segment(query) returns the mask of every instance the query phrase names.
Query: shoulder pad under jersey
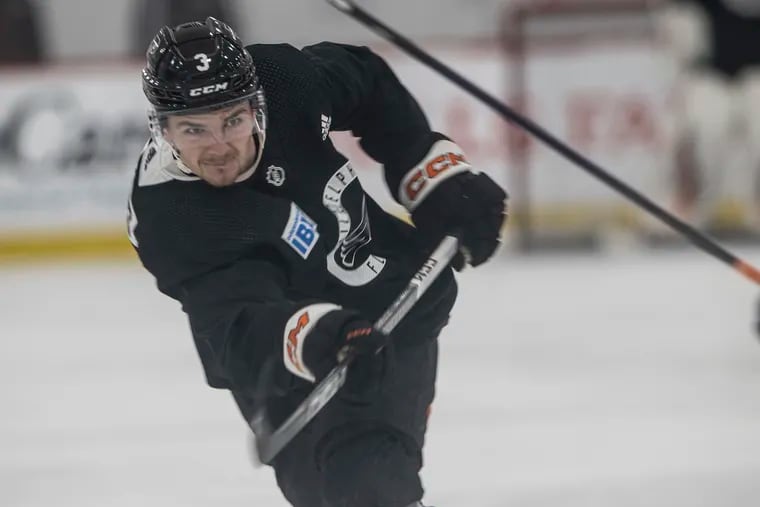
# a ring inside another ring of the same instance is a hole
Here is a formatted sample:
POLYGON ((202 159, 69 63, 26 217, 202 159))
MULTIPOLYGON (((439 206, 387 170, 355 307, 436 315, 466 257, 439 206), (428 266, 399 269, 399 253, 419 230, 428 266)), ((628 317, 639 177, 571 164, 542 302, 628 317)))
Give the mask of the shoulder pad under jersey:
POLYGON ((199 180, 199 178, 183 166, 174 154, 170 146, 166 144, 159 145, 151 139, 146 144, 141 155, 136 182, 141 187, 155 185, 175 180, 184 181, 192 181, 199 180))

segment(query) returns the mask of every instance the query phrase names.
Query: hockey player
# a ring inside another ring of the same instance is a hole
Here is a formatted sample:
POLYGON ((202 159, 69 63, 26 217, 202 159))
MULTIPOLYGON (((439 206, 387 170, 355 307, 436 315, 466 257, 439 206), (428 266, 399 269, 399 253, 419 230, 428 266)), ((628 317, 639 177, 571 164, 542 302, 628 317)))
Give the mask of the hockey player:
POLYGON ((494 254, 505 215, 505 192, 485 174, 475 174, 457 144, 431 129, 418 105, 382 59, 368 49, 325 42, 299 50, 287 44, 243 46, 229 26, 213 18, 161 29, 149 47, 143 75, 144 91, 153 108, 150 117, 152 135, 138 161, 129 203, 128 233, 145 267, 155 276, 159 290, 183 304, 209 385, 230 390, 246 420, 264 403, 276 427, 334 365, 339 351, 352 346, 358 353, 342 392, 273 460, 277 481, 287 500, 296 507, 404 507, 418 504, 423 494, 419 476, 428 408, 433 399, 437 357, 437 337, 446 323, 457 293, 452 272, 444 272, 389 338, 372 329, 372 323, 399 293, 436 243, 450 230, 463 229, 462 250, 452 265, 480 265, 494 254), (383 164, 387 183, 414 218, 415 228, 384 212, 363 190, 352 166, 331 144, 329 130, 352 130, 369 156, 383 164))
POLYGON ((697 226, 757 233, 760 229, 760 149, 757 141, 760 137, 760 50, 757 45, 745 43, 760 30, 760 4, 754 0, 675 0, 665 11, 664 21, 673 59, 680 67, 679 84, 672 132, 674 143, 672 181, 675 187, 673 209, 682 218, 697 226), (720 208, 727 210, 725 204, 733 204, 734 211, 721 217, 720 208))

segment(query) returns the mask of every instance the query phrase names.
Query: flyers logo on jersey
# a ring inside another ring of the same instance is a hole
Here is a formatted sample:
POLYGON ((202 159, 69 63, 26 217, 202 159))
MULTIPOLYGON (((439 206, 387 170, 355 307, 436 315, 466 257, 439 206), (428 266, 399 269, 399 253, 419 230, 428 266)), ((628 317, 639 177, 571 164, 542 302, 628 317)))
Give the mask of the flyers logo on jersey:
POLYGON ((419 165, 407 173, 402 180, 399 192, 399 198, 401 202, 409 211, 413 211, 436 186, 446 179, 456 174, 470 170, 471 166, 463 154, 461 149, 454 143, 450 141, 438 141, 433 146, 428 154, 419 165))

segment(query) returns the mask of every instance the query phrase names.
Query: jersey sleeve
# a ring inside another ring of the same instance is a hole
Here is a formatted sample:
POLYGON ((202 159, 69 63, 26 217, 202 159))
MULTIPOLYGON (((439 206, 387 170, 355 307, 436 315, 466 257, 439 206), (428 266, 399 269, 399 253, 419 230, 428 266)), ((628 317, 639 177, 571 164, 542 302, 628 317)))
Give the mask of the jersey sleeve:
POLYGON ((259 381, 263 365, 270 361, 275 365, 276 379, 280 388, 287 388, 298 376, 309 378, 300 360, 299 341, 309 329, 303 326, 291 334, 289 326, 296 328, 303 309, 322 302, 314 299, 323 293, 324 247, 317 225, 307 214, 292 202, 263 194, 241 185, 217 189, 200 182, 170 182, 165 184, 139 188, 131 195, 136 225, 134 232, 139 256, 145 266, 155 277, 160 290, 180 302, 189 319, 196 346, 204 367, 208 383, 214 387, 251 390, 259 381))
POLYGON ((184 311, 188 314, 194 340, 209 384, 214 387, 242 390, 256 390, 260 382, 267 382, 266 390, 286 391, 303 376, 297 368, 303 368, 298 351, 286 341, 296 328, 298 313, 315 304, 316 300, 288 294, 288 275, 284 266, 269 254, 263 253, 247 258, 203 275, 183 285, 181 299, 184 311), (268 379, 262 378, 263 367, 268 363, 274 366, 268 379))
POLYGON ((442 134, 433 132, 419 104, 382 58, 368 48, 327 42, 306 47, 302 50, 314 64, 321 92, 331 107, 333 130, 350 131, 359 138, 362 149, 371 157, 384 166, 386 180, 391 191, 396 194, 403 176, 420 162, 436 141, 446 138, 442 134))

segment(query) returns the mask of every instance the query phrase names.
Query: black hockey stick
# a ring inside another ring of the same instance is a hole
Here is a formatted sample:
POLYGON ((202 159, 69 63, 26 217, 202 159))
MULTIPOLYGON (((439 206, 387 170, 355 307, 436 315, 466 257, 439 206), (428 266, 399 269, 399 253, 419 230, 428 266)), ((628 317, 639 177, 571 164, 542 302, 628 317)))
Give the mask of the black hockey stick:
POLYGON ((394 44, 425 65, 431 68, 466 91, 498 113, 508 121, 517 125, 574 163, 665 223, 707 253, 729 265, 756 283, 760 284, 760 272, 755 267, 740 259, 702 232, 682 221, 590 160, 559 140, 553 135, 529 119, 523 116, 423 50, 415 44, 357 5, 351 0, 326 0, 332 5, 394 44))
MULTIPOLYGON (((260 409, 249 423, 256 437, 255 444, 259 462, 268 464, 316 415, 333 397, 345 383, 348 368, 355 356, 350 352, 315 388, 280 427, 273 431, 268 427, 266 410, 260 409)), ((447 236, 414 275, 406 287, 373 326, 384 333, 389 334, 417 302, 457 253, 459 241, 455 236, 447 236)))

